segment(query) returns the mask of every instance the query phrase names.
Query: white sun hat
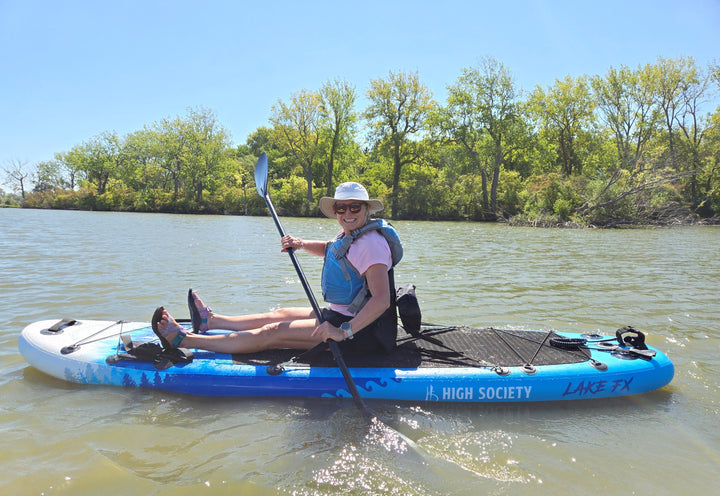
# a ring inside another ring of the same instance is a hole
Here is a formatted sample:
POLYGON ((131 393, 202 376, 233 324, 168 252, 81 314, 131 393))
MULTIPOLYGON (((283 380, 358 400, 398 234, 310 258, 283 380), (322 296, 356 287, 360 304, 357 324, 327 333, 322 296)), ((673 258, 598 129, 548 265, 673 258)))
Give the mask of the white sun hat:
POLYGON ((376 199, 370 199, 367 190, 360 183, 354 182, 345 182, 337 186, 334 197, 322 197, 319 202, 320 209, 326 217, 335 219, 336 215, 333 209, 335 202, 339 200, 357 200, 367 203, 370 214, 381 211, 384 207, 381 201, 376 199))

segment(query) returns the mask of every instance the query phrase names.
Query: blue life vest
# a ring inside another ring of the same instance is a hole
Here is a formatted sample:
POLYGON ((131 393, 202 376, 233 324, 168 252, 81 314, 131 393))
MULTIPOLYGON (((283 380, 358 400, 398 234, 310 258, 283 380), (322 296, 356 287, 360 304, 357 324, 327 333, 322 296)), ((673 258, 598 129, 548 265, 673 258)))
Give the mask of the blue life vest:
MULTIPOLYGON (((341 232, 334 241, 327 243, 321 279, 321 284, 324 300, 330 303, 349 305, 348 311, 354 315, 362 308, 370 297, 366 279, 357 270, 347 259, 347 252, 353 242, 368 231, 376 230, 387 240, 391 253, 393 267, 400 261, 403 255, 403 248, 396 230, 386 221, 382 219, 376 219, 353 231, 347 237, 341 232)), ((394 287, 390 292, 394 295, 394 287)))

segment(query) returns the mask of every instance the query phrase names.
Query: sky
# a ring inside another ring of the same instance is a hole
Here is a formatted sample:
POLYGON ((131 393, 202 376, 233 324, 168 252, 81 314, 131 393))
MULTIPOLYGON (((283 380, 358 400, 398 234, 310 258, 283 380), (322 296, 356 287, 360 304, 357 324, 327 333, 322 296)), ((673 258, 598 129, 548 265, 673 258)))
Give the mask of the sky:
POLYGON ((123 136, 167 118, 186 115, 189 108, 211 109, 237 146, 259 127, 268 125, 272 107, 301 90, 318 90, 328 80, 340 79, 353 83, 358 94, 357 111, 366 107, 365 94, 372 80, 388 77, 390 72, 416 72, 440 104, 444 103, 447 86, 455 83, 464 68, 477 67, 487 55, 508 67, 519 88, 531 92, 537 85, 548 88, 557 78, 604 75, 612 67, 628 66, 633 69, 661 58, 693 57, 701 68, 720 60, 720 0, 606 0, 602 2, 578 0, 409 1, 401 0, 325 1, 115 0, 0 0, 0 169, 20 160, 30 168, 103 132, 114 131, 123 136))

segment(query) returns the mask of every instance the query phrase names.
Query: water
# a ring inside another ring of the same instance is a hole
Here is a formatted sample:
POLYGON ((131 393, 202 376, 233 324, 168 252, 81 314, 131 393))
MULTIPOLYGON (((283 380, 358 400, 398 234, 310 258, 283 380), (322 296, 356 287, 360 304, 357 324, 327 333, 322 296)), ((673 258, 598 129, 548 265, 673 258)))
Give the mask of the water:
MULTIPOLYGON (((213 217, 0 209, 0 291, 3 309, 0 330, 0 489, 7 495, 266 494, 323 495, 337 494, 468 495, 646 494, 666 495, 703 493, 720 483, 719 385, 720 373, 720 227, 625 230, 549 230, 466 223, 396 222, 406 247, 406 258, 396 271, 397 283, 416 283, 425 321, 444 324, 610 332, 627 324, 645 331, 649 343, 666 351, 677 367, 671 386, 650 394, 618 399, 511 405, 455 405, 378 402, 370 405, 377 413, 415 433, 421 447, 435 455, 429 464, 402 452, 362 419, 351 401, 191 397, 159 391, 80 386, 53 379, 28 366, 17 351, 17 336, 24 326, 35 320, 61 318, 146 320, 160 303, 179 316, 186 316, 185 293, 192 286, 219 312, 248 312, 307 303, 288 256, 279 252, 278 234, 270 218, 213 217)), ((337 229, 331 220, 282 219, 286 231, 308 238, 329 239, 337 229)), ((320 260, 301 252, 298 256, 310 282, 319 281, 320 260)))

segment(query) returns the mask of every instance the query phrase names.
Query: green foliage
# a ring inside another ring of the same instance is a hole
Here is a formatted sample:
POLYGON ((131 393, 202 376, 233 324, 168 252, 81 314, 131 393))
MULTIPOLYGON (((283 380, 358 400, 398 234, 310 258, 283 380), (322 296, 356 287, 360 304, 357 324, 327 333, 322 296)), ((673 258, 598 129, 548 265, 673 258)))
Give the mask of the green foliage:
MULTIPOLYGON (((608 204, 611 199, 619 197, 622 193, 622 185, 618 182, 608 187, 607 182, 604 178, 591 181, 588 188, 591 197, 596 198, 596 203, 600 206, 589 213, 586 217, 589 223, 599 225, 604 225, 613 220, 621 218, 631 219, 635 218, 633 206, 629 196, 608 204)), ((623 171, 621 175, 628 176, 627 171, 623 171)))
POLYGON ((499 176, 503 163, 525 138, 522 134, 526 131, 520 120, 521 109, 517 101, 518 93, 513 79, 509 71, 503 64, 492 58, 485 58, 480 67, 465 68, 455 84, 449 87, 448 105, 436 113, 434 118, 443 135, 458 145, 470 171, 481 175, 481 211, 483 220, 494 220, 498 214, 497 196, 499 176))
MULTIPOLYGON (((0 206, 5 207, 19 207, 23 203, 23 199, 18 195, 10 193, 9 194, 0 188, 0 206)), ((28 195, 26 199, 30 196, 28 195)))
POLYGON ((443 172, 429 166, 414 164, 406 168, 406 173, 411 179, 403 181, 401 185, 403 194, 400 206, 406 218, 418 220, 453 218, 447 208, 453 193, 443 176, 443 172))
POLYGON ((372 80, 367 95, 371 103, 365 113, 368 124, 370 138, 381 153, 392 160, 391 195, 389 213, 393 218, 398 218, 402 209, 399 201, 402 171, 406 165, 419 163, 422 150, 418 140, 426 130, 429 117, 436 105, 428 88, 421 82, 417 73, 396 73, 390 72, 387 79, 372 80))
POLYGON ((527 179, 526 186, 527 196, 523 213, 531 217, 539 217, 553 213, 554 204, 558 200, 561 179, 558 173, 551 173, 543 176, 534 175, 527 179))
POLYGON ((273 203, 280 215, 297 215, 304 216, 308 215, 309 208, 309 204, 307 200, 307 185, 301 176, 292 176, 290 177, 277 180, 273 183, 273 191, 272 193, 273 203))
POLYGON ((562 81, 558 80, 546 91, 538 87, 531 95, 527 107, 540 129, 538 143, 544 147, 546 169, 551 170, 558 170, 567 176, 581 173, 589 152, 589 132, 595 121, 595 102, 590 96, 590 88, 586 77, 573 79, 568 76, 562 81))
POLYGON ((566 222, 575 219, 575 211, 582 203, 581 195, 585 192, 585 180, 574 178, 567 178, 558 172, 544 175, 533 175, 525 181, 525 188, 524 195, 521 191, 518 196, 525 200, 522 212, 525 217, 531 221, 538 220, 556 222, 566 222))
POLYGON ((482 178, 480 175, 471 173, 460 175, 454 185, 453 190, 454 197, 452 206, 453 207, 458 219, 483 220, 482 195, 482 178))
POLYGON ((341 80, 328 81, 317 91, 302 89, 273 107, 269 127, 259 127, 241 146, 231 144, 229 134, 208 109, 189 109, 185 115, 167 118, 122 137, 114 132, 103 132, 36 166, 32 173, 18 161, 4 168, 4 182, 21 195, 1 193, 0 204, 31 207, 123 211, 266 215, 267 207, 255 191, 253 168, 260 152, 268 153, 270 194, 281 215, 318 216, 317 197, 331 195, 339 182, 358 181, 386 204, 385 217, 416 219, 504 220, 535 225, 581 224, 667 223, 675 219, 718 218, 720 207, 720 108, 706 116, 701 106, 719 90, 717 66, 702 70, 692 59, 683 57, 632 68, 621 66, 599 76, 565 77, 525 95, 516 88, 510 71, 499 61, 487 57, 476 67, 467 67, 448 89, 447 101, 439 106, 416 73, 390 72, 388 77, 371 81, 366 110, 357 111, 355 88, 341 80), (34 190, 24 190, 31 177, 34 190))
POLYGON ((523 211, 527 196, 524 192, 524 187, 523 180, 519 172, 515 171, 508 171, 502 170, 499 177, 498 203, 501 214, 504 218, 508 218, 514 216, 523 211))
POLYGON ((5 192, 1 187, 0 190, 0 206, 4 206, 6 207, 13 206, 12 203, 11 198, 5 192))

